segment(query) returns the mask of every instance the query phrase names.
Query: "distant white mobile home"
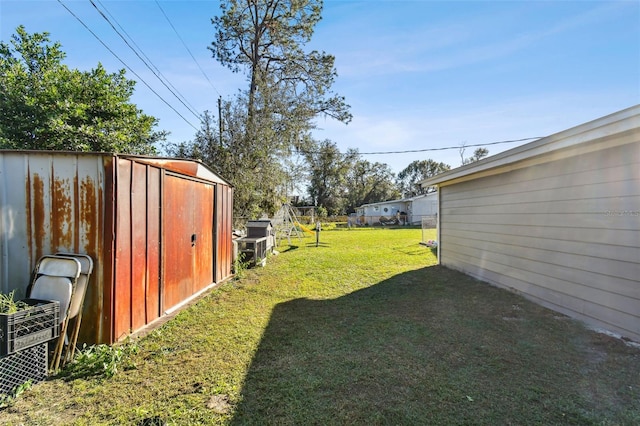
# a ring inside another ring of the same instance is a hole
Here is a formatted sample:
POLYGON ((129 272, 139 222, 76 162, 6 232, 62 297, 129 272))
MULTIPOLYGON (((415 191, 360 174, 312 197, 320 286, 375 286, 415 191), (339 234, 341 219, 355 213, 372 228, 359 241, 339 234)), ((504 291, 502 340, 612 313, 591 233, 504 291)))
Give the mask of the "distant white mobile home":
POLYGON ((393 224, 406 225, 420 225, 422 218, 426 217, 435 219, 437 211, 437 201, 438 197, 437 192, 432 192, 414 197, 403 199, 387 201, 362 205, 357 210, 357 225, 389 225, 393 224))

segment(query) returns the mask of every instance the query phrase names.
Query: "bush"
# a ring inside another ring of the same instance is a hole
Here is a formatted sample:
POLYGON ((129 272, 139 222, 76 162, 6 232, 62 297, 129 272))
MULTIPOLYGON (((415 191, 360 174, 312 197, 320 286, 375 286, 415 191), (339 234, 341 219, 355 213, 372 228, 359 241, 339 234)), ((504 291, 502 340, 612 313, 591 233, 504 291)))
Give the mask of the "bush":
POLYGON ((103 344, 87 346, 86 343, 83 348, 71 363, 66 366, 61 375, 70 380, 91 377, 104 377, 108 378, 112 377, 121 369, 133 369, 135 366, 128 357, 137 353, 139 349, 136 343, 129 342, 115 346, 111 346, 103 344))

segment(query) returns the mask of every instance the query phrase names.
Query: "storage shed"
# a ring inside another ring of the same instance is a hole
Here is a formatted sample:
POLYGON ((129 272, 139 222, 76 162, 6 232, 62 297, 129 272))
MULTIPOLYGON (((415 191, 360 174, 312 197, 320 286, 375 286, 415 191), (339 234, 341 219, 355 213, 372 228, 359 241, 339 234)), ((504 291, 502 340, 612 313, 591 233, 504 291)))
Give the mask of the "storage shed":
POLYGON ((232 186, 198 161, 97 153, 0 150, 0 291, 6 292, 15 289, 24 296, 32 269, 41 256, 61 251, 88 254, 93 258, 95 265, 85 302, 80 339, 89 343, 112 343, 153 322, 210 287, 232 276, 232 214, 233 192, 232 186))
POLYGON ((422 181, 423 186, 437 185, 439 189, 439 212, 438 217, 439 263, 498 286, 514 290, 543 305, 600 328, 601 327, 640 342, 640 106, 635 106, 422 181))

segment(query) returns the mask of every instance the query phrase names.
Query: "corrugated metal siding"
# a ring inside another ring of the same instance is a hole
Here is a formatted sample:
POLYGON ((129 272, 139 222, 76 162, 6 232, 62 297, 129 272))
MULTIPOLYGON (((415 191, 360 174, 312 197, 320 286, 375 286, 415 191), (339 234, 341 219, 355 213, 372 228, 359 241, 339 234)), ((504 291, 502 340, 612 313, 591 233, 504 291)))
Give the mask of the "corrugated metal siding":
MULTIPOLYGON (((201 181, 188 179, 166 173, 164 183, 163 221, 164 273, 164 309, 168 309, 185 300, 192 295, 214 283, 214 254, 215 250, 214 239, 214 185, 201 181)), ((225 209, 226 205, 219 208, 225 209)))
POLYGON ((164 261, 163 292, 163 309, 168 309, 178 304, 189 297, 195 292, 193 283, 194 265, 194 247, 191 240, 195 227, 193 210, 195 199, 191 181, 171 175, 165 175, 163 201, 163 257, 164 261))
MULTIPOLYGON (((35 151, 0 151, 0 290, 6 292, 15 289, 24 297, 33 267, 41 256, 59 251, 86 253, 94 259, 94 267, 84 307, 80 341, 94 343, 111 343, 152 322, 170 308, 179 304, 213 283, 228 278, 231 274, 232 189, 224 184, 221 178, 212 183, 198 176, 185 176, 165 170, 161 165, 174 162, 102 154, 35 151), (192 246, 192 234, 196 238, 192 246)), ((195 163, 193 169, 202 175, 211 176, 202 171, 202 166, 195 163)))
MULTIPOLYGON (((118 160, 116 248, 116 268, 114 314, 114 340, 119 339, 160 317, 163 312, 178 305, 199 291, 214 283, 214 250, 214 189, 216 185, 199 179, 183 176, 128 158, 118 160)), ((229 199, 224 199, 217 209, 219 215, 229 215, 232 210, 229 199)), ((220 267, 230 271, 231 256, 220 267)), ((227 232, 228 241, 218 241, 223 245, 231 245, 231 233, 227 232)))
POLYGON ((115 269, 113 313, 111 320, 113 327, 112 339, 116 340, 144 326, 161 316, 160 301, 160 270, 161 264, 160 253, 161 231, 160 205, 161 193, 161 169, 126 159, 119 158, 117 164, 116 218, 115 237, 115 269))
MULTIPOLYGON (((104 229, 106 216, 104 198, 108 177, 104 172, 110 168, 111 158, 104 156, 89 156, 70 153, 26 152, 18 151, 0 151, 0 254, 2 260, 0 270, 0 290, 4 292, 16 289, 21 296, 25 295, 32 271, 38 259, 43 255, 62 251, 89 254, 94 260, 104 257, 104 229)), ((96 262, 87 292, 81 337, 99 341, 105 331, 103 325, 105 301, 102 291, 102 276, 109 265, 102 262, 96 262)))
POLYGON ((147 190, 146 219, 147 244, 146 247, 146 271, 145 281, 146 285, 145 290, 146 297, 145 304, 145 325, 162 315, 161 296, 161 278, 162 274, 161 243, 162 227, 161 229, 162 218, 161 214, 162 192, 162 170, 154 167, 146 167, 147 188, 156 188, 156 190, 147 190))
POLYGON ((640 142, 637 142, 504 173, 441 187, 440 244, 441 264, 465 271, 489 282, 518 291, 543 304, 588 322, 614 330, 634 339, 640 339, 640 142))
POLYGON ((233 190, 229 186, 217 184, 215 192, 215 239, 216 243, 215 258, 215 282, 221 282, 233 275, 231 270, 233 258, 232 238, 233 218, 232 214, 233 210, 233 190))
POLYGON ((131 319, 132 287, 131 277, 132 273, 131 255, 132 257, 132 234, 134 230, 131 222, 132 210, 131 203, 132 165, 131 161, 118 159, 117 164, 116 208, 115 221, 115 258, 114 263, 115 269, 113 287, 114 291, 111 321, 113 325, 113 332, 112 341, 117 339, 121 336, 128 334, 132 329, 131 319))
POLYGON ((194 292, 199 291, 214 283, 214 264, 215 260, 214 233, 214 185, 200 183, 194 185, 194 195, 197 203, 194 209, 194 221, 195 227, 194 232, 196 235, 194 258, 194 292))

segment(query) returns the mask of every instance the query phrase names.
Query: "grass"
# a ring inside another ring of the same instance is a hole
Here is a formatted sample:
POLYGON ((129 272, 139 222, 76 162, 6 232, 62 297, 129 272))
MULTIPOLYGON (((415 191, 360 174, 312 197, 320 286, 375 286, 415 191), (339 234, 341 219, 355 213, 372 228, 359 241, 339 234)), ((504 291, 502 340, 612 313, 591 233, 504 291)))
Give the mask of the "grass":
POLYGON ((92 376, 70 380, 61 375, 32 388, 0 414, 4 424, 226 424, 237 425, 292 424, 561 424, 624 425, 640 424, 640 351, 618 340, 585 329, 582 325, 515 295, 438 266, 431 250, 419 245, 420 229, 356 229, 322 231, 318 248, 313 237, 291 241, 298 246, 281 247, 282 254, 268 258, 267 267, 248 270, 241 281, 228 282, 137 343, 129 353, 125 368, 110 378, 92 376))

